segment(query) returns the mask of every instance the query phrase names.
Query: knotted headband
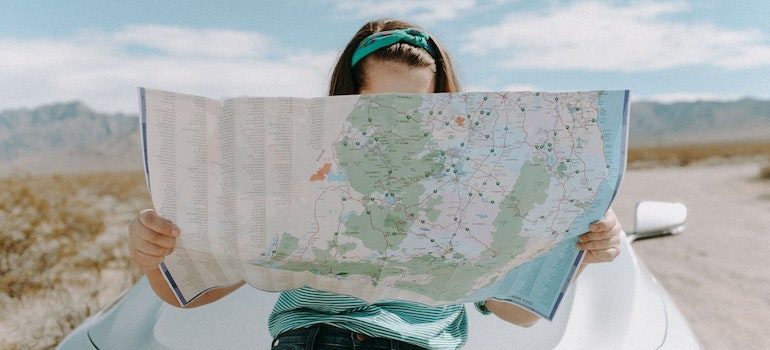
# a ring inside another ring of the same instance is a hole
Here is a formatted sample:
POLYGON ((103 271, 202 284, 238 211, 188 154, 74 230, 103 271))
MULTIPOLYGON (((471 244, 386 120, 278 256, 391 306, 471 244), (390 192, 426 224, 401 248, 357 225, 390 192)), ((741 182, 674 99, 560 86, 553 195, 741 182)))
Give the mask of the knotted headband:
POLYGON ((399 42, 403 42, 416 47, 424 49, 430 53, 432 57, 436 57, 435 51, 428 42, 429 35, 418 29, 411 28, 401 29, 377 32, 363 39, 357 48, 352 57, 351 67, 356 65, 360 60, 378 49, 392 45, 399 42))

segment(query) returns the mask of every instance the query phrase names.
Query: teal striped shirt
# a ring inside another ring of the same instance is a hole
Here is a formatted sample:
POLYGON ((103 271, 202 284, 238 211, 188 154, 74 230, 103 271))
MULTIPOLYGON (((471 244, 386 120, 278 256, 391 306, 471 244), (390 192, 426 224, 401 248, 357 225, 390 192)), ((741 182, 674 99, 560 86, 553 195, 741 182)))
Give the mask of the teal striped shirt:
MULTIPOLYGON (((464 304, 456 304, 439 307, 433 307, 418 303, 399 300, 391 300, 370 304, 354 297, 317 290, 309 287, 303 288, 282 292, 278 299, 270 316, 268 325, 270 334, 274 338, 283 332, 319 323, 323 323, 376 337, 396 339, 430 349, 458 349, 464 345, 467 340, 467 318, 464 304)), ((475 303, 476 308, 484 314, 490 313, 481 303, 475 303)))

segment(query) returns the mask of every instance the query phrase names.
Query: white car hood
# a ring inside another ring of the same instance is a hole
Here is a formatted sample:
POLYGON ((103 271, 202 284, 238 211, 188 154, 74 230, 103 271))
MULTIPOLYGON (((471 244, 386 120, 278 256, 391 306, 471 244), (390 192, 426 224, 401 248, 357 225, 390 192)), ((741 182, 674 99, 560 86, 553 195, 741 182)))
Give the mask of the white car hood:
MULTIPOLYGON (((629 244, 624 240, 622 254, 612 263, 590 265, 576 283, 570 286, 553 322, 542 320, 532 327, 522 328, 503 321, 492 315, 483 316, 468 304, 469 325, 467 349, 498 349, 515 348, 538 349, 655 349, 661 346, 666 336, 666 312, 660 289, 645 269, 637 261, 629 244)), ((144 278, 113 307, 104 310, 88 323, 88 337, 97 348, 125 349, 205 349, 228 348, 268 348, 271 339, 267 331, 267 320, 278 293, 268 293, 245 287, 214 303, 194 309, 179 309, 166 304, 156 297, 144 278)))
POLYGON ((520 347, 526 349, 658 349, 665 340, 667 326, 665 305, 660 288, 643 266, 638 263, 631 247, 624 238, 621 253, 612 263, 590 264, 574 284, 569 286, 565 299, 557 312, 553 321, 541 320, 529 328, 516 327, 494 317, 483 316, 469 309, 469 339, 466 349, 503 349, 520 347))

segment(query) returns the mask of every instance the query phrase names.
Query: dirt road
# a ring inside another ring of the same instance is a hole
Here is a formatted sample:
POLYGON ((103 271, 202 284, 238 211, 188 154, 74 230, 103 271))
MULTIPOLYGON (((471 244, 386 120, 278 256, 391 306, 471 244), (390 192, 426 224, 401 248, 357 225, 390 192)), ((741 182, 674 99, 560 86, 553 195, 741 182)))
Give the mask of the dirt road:
POLYGON ((613 207, 626 230, 632 232, 635 203, 640 200, 657 200, 683 202, 688 208, 687 230, 678 236, 641 241, 634 244, 635 251, 668 291, 689 321, 701 343, 707 349, 765 349, 770 347, 770 180, 760 180, 758 176, 761 162, 726 163, 710 162, 681 167, 657 168, 628 171, 613 207))

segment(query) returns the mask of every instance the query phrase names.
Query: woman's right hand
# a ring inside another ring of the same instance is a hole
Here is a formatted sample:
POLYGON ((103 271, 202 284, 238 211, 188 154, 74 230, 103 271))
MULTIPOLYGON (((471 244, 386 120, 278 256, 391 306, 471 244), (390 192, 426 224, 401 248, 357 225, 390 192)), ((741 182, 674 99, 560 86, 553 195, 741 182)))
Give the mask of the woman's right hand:
POLYGON ((180 235, 181 231, 175 224, 168 220, 159 216, 153 209, 146 209, 141 211, 133 221, 129 225, 129 256, 132 262, 138 266, 146 275, 148 271, 157 270, 159 264, 163 261, 164 257, 171 253, 176 243, 176 238, 180 235))

